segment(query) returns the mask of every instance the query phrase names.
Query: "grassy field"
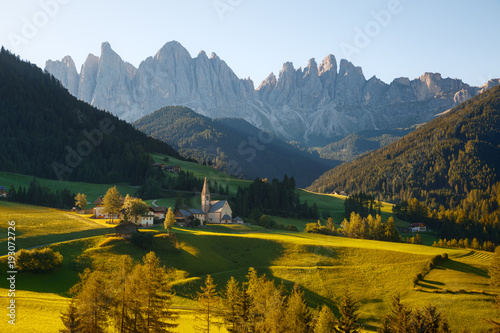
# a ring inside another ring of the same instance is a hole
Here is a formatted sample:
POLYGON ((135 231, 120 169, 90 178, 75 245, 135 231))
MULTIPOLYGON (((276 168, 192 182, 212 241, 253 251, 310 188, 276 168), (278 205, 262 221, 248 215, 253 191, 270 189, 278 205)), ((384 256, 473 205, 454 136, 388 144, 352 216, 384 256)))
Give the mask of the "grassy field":
MULTIPOLYGON (((334 305, 348 287, 360 301, 360 317, 367 330, 375 330, 381 317, 390 311, 389 300, 398 291, 404 303, 412 307, 422 307, 432 303, 448 318, 453 329, 458 331, 467 325, 473 332, 489 327, 480 319, 497 316, 491 305, 495 291, 489 287, 487 270, 492 254, 465 250, 436 248, 427 246, 351 239, 313 234, 270 231, 254 226, 227 226, 211 225, 205 229, 190 229, 174 228, 178 242, 176 249, 169 238, 162 237, 162 226, 144 232, 156 232, 153 249, 161 259, 163 265, 173 269, 175 290, 174 306, 183 308, 178 332, 193 332, 193 314, 187 310, 195 305, 192 299, 207 274, 211 274, 220 288, 232 275, 242 282, 250 266, 256 268, 260 274, 266 274, 278 283, 283 282, 289 288, 298 282, 305 292, 309 306, 314 309, 323 303, 334 305), (430 272, 415 290, 411 279, 424 268, 431 257, 445 251, 451 259, 430 272)), ((147 252, 123 240, 106 241, 107 236, 94 236, 50 245, 64 256, 63 266, 48 274, 18 273, 16 283, 19 301, 17 332, 45 332, 57 330, 60 324, 59 313, 67 304, 68 291, 78 280, 78 273, 90 266, 115 270, 122 255, 129 255, 138 263, 147 252)), ((20 242, 33 243, 41 238, 57 240, 68 239, 83 232, 106 232, 105 225, 75 214, 38 207, 1 203, 2 221, 5 213, 16 218, 20 242)), ((298 219, 282 219, 280 223, 289 224, 300 223, 298 219)), ((8 327, 4 320, 0 325, 0 330, 5 331, 8 327)), ((1 269, 6 269, 4 257, 0 262, 1 269)), ((6 280, 1 280, 0 287, 6 289, 6 280)))
MULTIPOLYGON (((77 182, 70 182, 53 180, 40 178, 35 178, 40 184, 48 187, 53 190, 69 189, 73 194, 82 193, 86 194, 88 201, 93 202, 100 196, 104 195, 109 188, 116 185, 119 192, 124 196, 127 194, 133 195, 137 191, 137 187, 131 186, 127 184, 116 184, 112 185, 108 184, 97 184, 77 182)), ((7 187, 8 190, 12 184, 17 190, 20 185, 27 188, 34 178, 30 176, 1 172, 0 173, 0 185, 7 187)))
POLYGON ((16 244, 17 248, 27 248, 40 245, 68 240, 106 234, 104 233, 115 232, 101 220, 93 220, 88 218, 88 216, 70 212, 66 212, 54 209, 0 201, 0 255, 6 253, 7 229, 7 221, 15 221, 16 244))

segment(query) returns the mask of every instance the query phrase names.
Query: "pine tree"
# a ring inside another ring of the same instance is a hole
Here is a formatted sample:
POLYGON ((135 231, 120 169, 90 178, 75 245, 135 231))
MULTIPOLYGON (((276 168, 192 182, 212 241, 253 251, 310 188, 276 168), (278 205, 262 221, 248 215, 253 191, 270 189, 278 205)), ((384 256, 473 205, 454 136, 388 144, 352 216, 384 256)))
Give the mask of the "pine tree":
POLYGON ((339 310, 341 317, 337 322, 333 332, 338 333, 356 333, 360 332, 360 325, 357 323, 359 315, 358 314, 358 308, 356 302, 353 298, 352 294, 348 291, 346 291, 340 302, 339 310))
POLYGON ((123 256, 119 270, 115 274, 112 278, 113 299, 112 316, 114 320, 116 330, 121 333, 128 332, 131 328, 130 308, 132 305, 132 295, 130 291, 130 281, 132 269, 132 258, 129 256, 123 256))
POLYGON ((241 310, 241 291, 238 283, 233 276, 226 285, 224 292, 224 300, 223 302, 225 310, 224 315, 224 321, 228 332, 236 332, 239 321, 241 310))
POLYGON ((199 306, 196 312, 195 320, 201 323, 196 327, 197 331, 209 333, 213 327, 218 325, 217 320, 217 316, 219 312, 219 298, 217 290, 216 292, 216 287, 211 276, 207 275, 205 282, 205 286, 201 286, 201 292, 198 292, 198 300, 199 306))
POLYGON ((143 264, 140 268, 142 271, 142 281, 141 285, 144 291, 143 295, 144 304, 143 309, 145 320, 145 330, 148 332, 172 332, 171 329, 179 326, 175 322, 177 319, 177 314, 170 309, 172 304, 171 297, 171 286, 167 279, 167 273, 164 267, 160 266, 160 261, 154 252, 149 252, 143 259, 143 264))
POLYGON ((325 305, 323 305, 316 319, 314 327, 314 333, 329 333, 334 331, 335 327, 336 319, 333 313, 329 307, 325 305))
POLYGON ((301 292, 298 285, 295 285, 293 290, 290 296, 287 301, 285 312, 285 319, 286 327, 288 332, 305 333, 310 332, 311 326, 312 316, 309 309, 306 304, 303 292, 301 292))
POLYGON ((410 323, 412 312, 412 310, 403 305, 400 300, 400 295, 398 294, 394 296, 391 302, 392 304, 392 315, 387 315, 384 319, 382 327, 378 332, 394 332, 399 333, 408 332, 410 327, 410 323))
POLYGON ((81 285, 81 289, 77 296, 77 300, 78 316, 81 320, 82 332, 100 333, 106 331, 108 316, 111 300, 108 287, 106 282, 108 281, 103 272, 96 270, 96 271, 85 273, 81 285))
POLYGON ((81 321, 78 315, 77 309, 75 305, 75 300, 76 299, 72 298, 70 303, 66 311, 67 312, 62 312, 60 317, 65 328, 60 330, 61 333, 74 333, 81 332, 81 321))

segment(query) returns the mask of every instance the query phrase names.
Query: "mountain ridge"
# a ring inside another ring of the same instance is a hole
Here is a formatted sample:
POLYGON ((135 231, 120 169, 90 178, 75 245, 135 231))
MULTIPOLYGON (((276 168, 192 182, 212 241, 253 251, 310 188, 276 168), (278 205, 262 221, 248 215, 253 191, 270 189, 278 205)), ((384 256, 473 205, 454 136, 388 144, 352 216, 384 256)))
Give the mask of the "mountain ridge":
POLYGON ((198 114, 189 108, 178 106, 170 106, 159 109, 135 122, 134 126, 148 135, 171 145, 175 148, 184 156, 194 158, 200 163, 207 164, 217 169, 235 176, 242 176, 247 179, 266 178, 270 180, 275 178, 282 179, 285 175, 294 176, 298 186, 305 187, 325 171, 339 163, 338 161, 322 160, 318 156, 291 146, 278 138, 261 131, 244 120, 237 118, 222 118, 212 119, 198 114))
POLYGON ((342 58, 338 66, 335 56, 328 54, 318 66, 314 58, 310 59, 306 67, 295 69, 292 62, 285 62, 277 77, 272 72, 256 89, 252 80, 238 78, 228 65, 213 52, 209 58, 203 50, 194 59, 178 41, 167 42, 154 56, 147 58, 136 68, 122 59, 107 42, 102 44, 100 57, 89 55, 79 74, 69 55, 61 61, 47 61, 45 69, 61 81, 73 94, 76 90, 74 82, 79 82, 77 97, 97 107, 107 110, 128 121, 133 121, 162 107, 172 105, 186 106, 198 113, 211 118, 226 117, 242 118, 262 130, 274 133, 284 139, 307 142, 310 136, 343 137, 363 130, 405 128, 431 120, 434 116, 451 108, 488 88, 498 84, 500 80, 492 80, 481 87, 473 87, 457 79, 443 78, 437 73, 425 73, 418 78, 411 80, 406 77, 396 78, 389 85, 374 76, 367 80, 361 68, 342 58))
POLYGON ((316 180, 308 189, 316 192, 346 191, 353 193, 363 191, 391 201, 407 200, 414 198, 425 202, 434 208, 444 205, 452 207, 473 190, 484 190, 500 180, 499 168, 500 162, 500 86, 497 86, 459 105, 445 114, 424 125, 397 141, 378 150, 367 153, 349 163, 345 163, 329 171, 316 180))

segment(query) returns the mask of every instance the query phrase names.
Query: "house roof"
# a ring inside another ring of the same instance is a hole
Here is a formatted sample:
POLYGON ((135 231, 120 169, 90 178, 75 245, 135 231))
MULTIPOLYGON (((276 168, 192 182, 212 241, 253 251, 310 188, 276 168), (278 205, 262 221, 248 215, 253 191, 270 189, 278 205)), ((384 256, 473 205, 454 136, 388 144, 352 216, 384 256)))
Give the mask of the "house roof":
POLYGON ((181 209, 177 211, 183 215, 183 216, 187 216, 188 217, 193 216, 191 212, 187 210, 183 210, 181 209))
POLYGON ((115 232, 119 233, 122 230, 126 230, 135 229, 137 232, 138 228, 138 225, 132 222, 125 222, 127 223, 122 223, 116 226, 115 228, 115 232))
POLYGON ((0 186, 0 190, 6 190, 8 189, 4 186, 0 186))
POLYGON ((222 220, 232 220, 232 218, 227 214, 225 214, 222 218, 222 220))
POLYGON ((211 201, 210 204, 211 205, 209 211, 209 213, 219 212, 227 202, 226 200, 220 200, 218 201, 211 201))
POLYGON ((414 223, 410 225, 411 228, 418 227, 426 227, 426 225, 422 223, 414 223))
POLYGON ((240 217, 238 216, 234 218, 233 221, 242 221, 244 220, 240 217))
POLYGON ((104 204, 103 203, 103 198, 102 196, 98 198, 92 203, 97 206, 104 204))
POLYGON ((187 210, 193 214, 206 214, 203 210, 197 209, 189 209, 187 210))

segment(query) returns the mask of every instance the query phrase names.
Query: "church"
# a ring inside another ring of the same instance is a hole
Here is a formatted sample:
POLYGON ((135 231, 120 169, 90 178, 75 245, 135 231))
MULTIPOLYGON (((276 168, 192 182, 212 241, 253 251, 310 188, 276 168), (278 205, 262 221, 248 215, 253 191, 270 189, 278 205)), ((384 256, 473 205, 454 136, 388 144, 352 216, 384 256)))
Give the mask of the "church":
POLYGON ((205 178, 203 187, 201 195, 201 209, 206 215, 205 219, 206 223, 232 223, 232 211, 227 200, 223 200, 213 201, 210 200, 210 194, 209 189, 206 178, 205 178))
POLYGON ((212 201, 206 177, 205 179, 201 195, 201 209, 189 209, 185 210, 181 209, 175 212, 175 218, 179 226, 187 226, 191 224, 194 219, 199 219, 202 225, 210 223, 222 223, 226 224, 233 223, 245 223, 239 216, 232 220, 232 211, 227 200, 220 200, 212 201))

